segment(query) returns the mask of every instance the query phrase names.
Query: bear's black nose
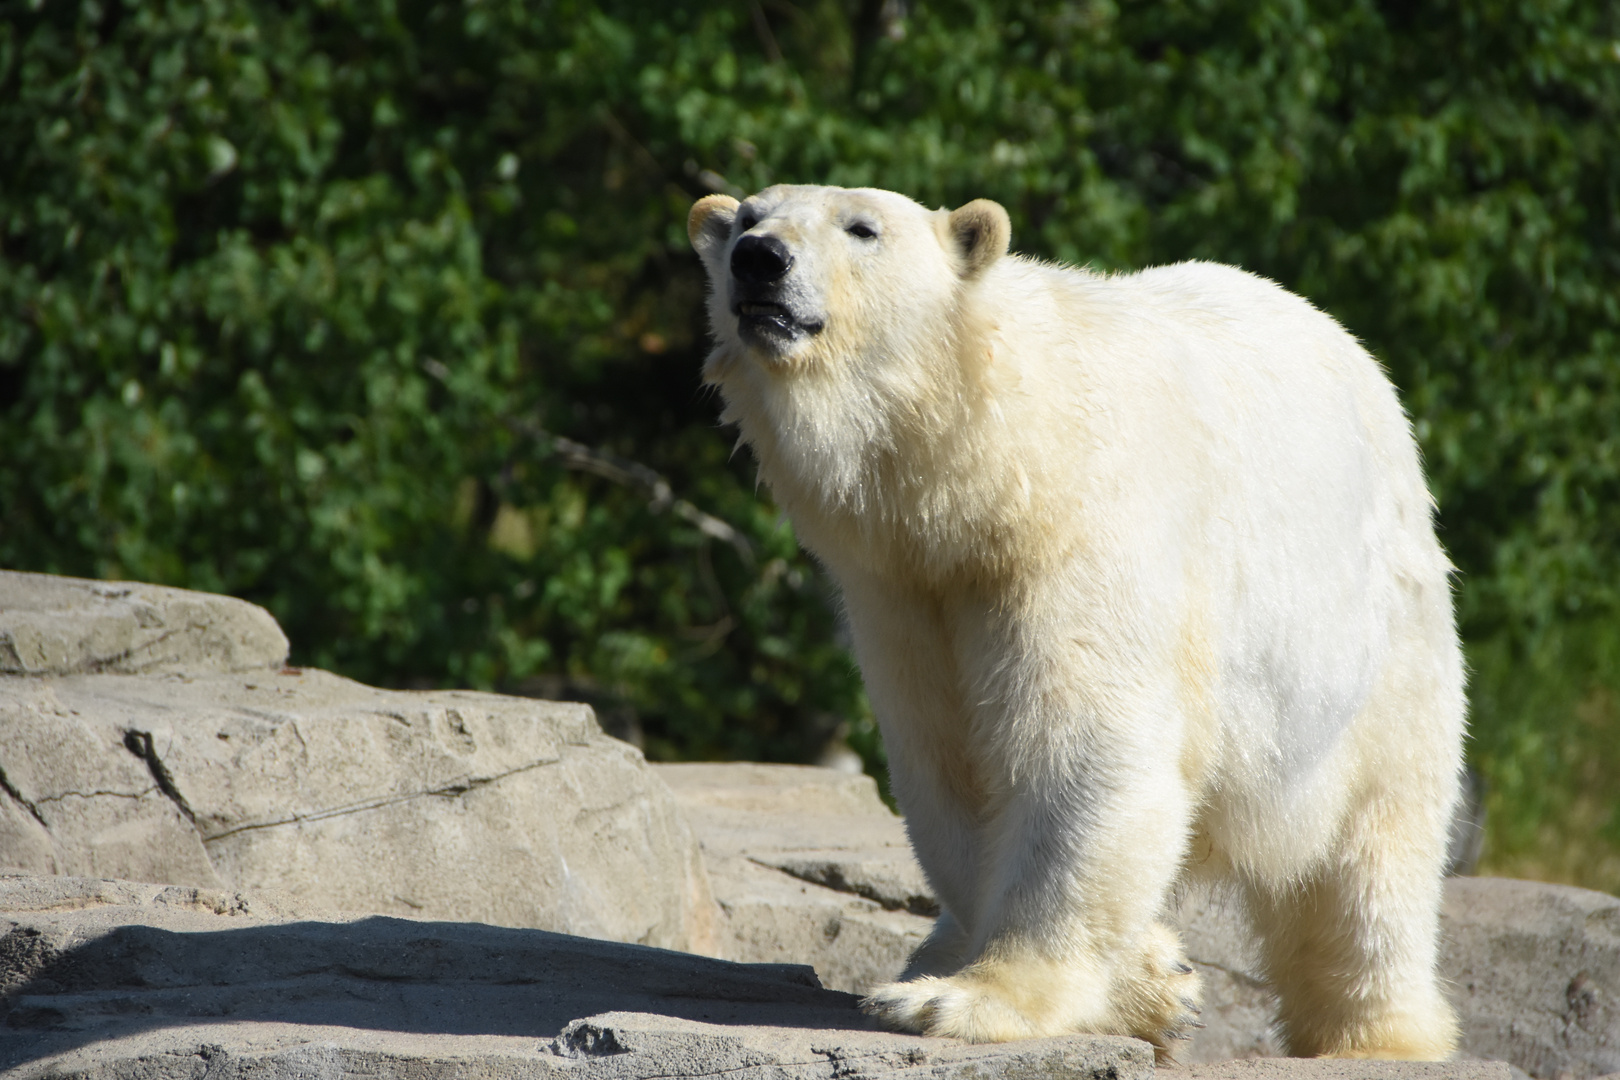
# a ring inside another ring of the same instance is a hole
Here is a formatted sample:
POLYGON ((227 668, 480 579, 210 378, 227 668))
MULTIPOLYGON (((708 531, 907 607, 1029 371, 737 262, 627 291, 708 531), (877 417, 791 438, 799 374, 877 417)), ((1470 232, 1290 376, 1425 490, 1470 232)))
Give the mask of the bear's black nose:
POLYGON ((731 272, 738 282, 747 285, 766 285, 777 281, 787 274, 793 263, 793 258, 786 245, 777 238, 769 236, 743 236, 734 247, 730 262, 731 272))

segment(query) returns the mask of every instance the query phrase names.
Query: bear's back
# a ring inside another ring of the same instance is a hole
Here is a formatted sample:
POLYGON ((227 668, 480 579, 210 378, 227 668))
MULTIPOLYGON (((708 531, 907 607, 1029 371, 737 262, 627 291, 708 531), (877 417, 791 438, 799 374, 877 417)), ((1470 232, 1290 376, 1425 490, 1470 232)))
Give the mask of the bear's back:
POLYGON ((1448 564, 1432 533, 1430 502, 1409 425, 1382 367, 1334 319, 1268 280, 1224 265, 1190 262, 1110 276, 1012 258, 990 287, 1007 352, 1024 364, 1019 397, 1041 418, 1023 423, 1026 460, 1062 461, 1049 486, 1077 506, 1088 534, 1110 550, 1099 561, 1132 568, 1132 589, 1164 591, 1147 605, 1183 603, 1187 589, 1205 594, 1213 612, 1211 650, 1234 713, 1226 718, 1259 746, 1272 744, 1285 773, 1305 773, 1366 700, 1376 673, 1418 611, 1405 581, 1420 582, 1431 598, 1446 596, 1448 564))

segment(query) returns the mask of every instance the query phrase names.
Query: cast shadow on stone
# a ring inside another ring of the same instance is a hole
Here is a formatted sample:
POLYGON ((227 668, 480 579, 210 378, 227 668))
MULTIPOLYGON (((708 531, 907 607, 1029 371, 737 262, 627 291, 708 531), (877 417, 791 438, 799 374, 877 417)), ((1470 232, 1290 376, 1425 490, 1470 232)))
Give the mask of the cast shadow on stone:
POLYGON ((822 989, 810 968, 796 965, 738 964, 682 953, 526 929, 371 917, 351 922, 297 922, 198 932, 178 932, 147 925, 118 925, 86 942, 58 951, 43 931, 18 926, 0 941, 0 1070, 110 1038, 181 1025, 259 1023, 335 1026, 410 1033, 521 1036, 549 1042, 574 1019, 612 1011, 652 1013, 717 1024, 872 1031, 854 995, 822 989))

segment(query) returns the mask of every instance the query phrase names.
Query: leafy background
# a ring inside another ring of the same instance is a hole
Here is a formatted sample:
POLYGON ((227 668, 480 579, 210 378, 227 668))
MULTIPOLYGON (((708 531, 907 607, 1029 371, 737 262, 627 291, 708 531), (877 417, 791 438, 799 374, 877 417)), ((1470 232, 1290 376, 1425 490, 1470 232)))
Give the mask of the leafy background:
POLYGON ((5 0, 0 30, 0 566, 164 583, 236 594, 270 607, 294 641, 294 659, 391 686, 467 685, 586 698, 652 756, 810 760, 841 736, 880 774, 883 755, 821 579, 700 392, 702 278, 683 231, 694 198, 786 181, 882 185, 940 206, 991 196, 1009 208, 1018 250, 1113 270, 1197 257, 1236 263, 1281 281, 1339 317, 1387 364, 1415 421, 1458 576, 1459 615, 1473 670, 1471 761, 1486 781, 1486 870, 1620 889, 1620 7, 1577 0, 1178 0, 1133 4, 996 0, 731 0, 715 3, 476 0, 5 0))

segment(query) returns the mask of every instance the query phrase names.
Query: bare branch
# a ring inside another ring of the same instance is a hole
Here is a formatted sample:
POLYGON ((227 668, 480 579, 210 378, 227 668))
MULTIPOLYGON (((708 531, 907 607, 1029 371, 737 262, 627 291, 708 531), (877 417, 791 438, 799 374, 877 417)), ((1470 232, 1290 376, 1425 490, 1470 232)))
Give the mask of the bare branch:
POLYGON ((751 0, 750 10, 754 28, 767 58, 772 63, 782 62, 783 56, 768 19, 758 0, 751 0))
POLYGON ((729 523, 700 509, 687 500, 675 497, 669 482, 654 470, 642 464, 607 453, 554 434, 531 422, 517 421, 514 426, 549 450, 564 467, 592 474, 627 487, 638 489, 647 497, 649 508, 653 513, 669 512, 695 526, 705 535, 733 546, 746 565, 753 567, 756 555, 748 537, 729 523))

